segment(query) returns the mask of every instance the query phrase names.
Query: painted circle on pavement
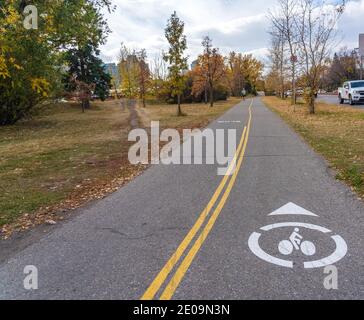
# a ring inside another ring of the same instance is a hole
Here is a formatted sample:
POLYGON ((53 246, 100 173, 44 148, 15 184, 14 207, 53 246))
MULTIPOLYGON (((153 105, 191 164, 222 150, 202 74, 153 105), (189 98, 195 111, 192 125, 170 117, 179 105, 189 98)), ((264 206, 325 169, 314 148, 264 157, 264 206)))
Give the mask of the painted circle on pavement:
POLYGON ((278 245, 278 250, 282 255, 287 256, 291 255, 295 250, 308 257, 314 256, 317 252, 316 246, 313 242, 303 238, 300 232, 301 228, 317 231, 325 235, 329 236, 331 240, 335 242, 335 251, 330 255, 321 259, 312 261, 307 261, 303 263, 304 268, 307 269, 320 268, 335 264, 346 256, 348 249, 346 242, 340 235, 329 235, 333 232, 326 228, 316 225, 297 222, 285 222, 283 223, 278 223, 265 226, 259 229, 262 232, 253 232, 250 237, 248 243, 250 250, 259 258, 269 263, 283 267, 290 268, 294 268, 294 262, 289 260, 285 260, 267 253, 260 245, 260 239, 262 235, 276 229, 291 227, 293 228, 291 236, 286 236, 287 239, 283 239, 278 245))

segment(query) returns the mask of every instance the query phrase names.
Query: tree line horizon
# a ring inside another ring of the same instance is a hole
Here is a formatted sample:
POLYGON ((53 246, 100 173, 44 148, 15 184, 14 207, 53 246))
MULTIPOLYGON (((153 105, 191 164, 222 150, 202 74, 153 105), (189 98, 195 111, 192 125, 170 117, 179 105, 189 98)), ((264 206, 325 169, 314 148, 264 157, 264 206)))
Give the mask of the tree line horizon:
POLYGON ((251 94, 256 94, 258 88, 262 88, 262 75, 264 67, 263 63, 256 59, 252 55, 232 52, 227 56, 222 55, 219 49, 213 46, 212 38, 205 36, 201 41, 202 51, 194 62, 190 71, 187 62, 188 58, 184 53, 187 48, 187 39, 184 33, 184 23, 178 16, 175 11, 168 20, 165 35, 170 47, 166 52, 162 51, 148 62, 146 49, 137 50, 129 48, 122 42, 117 64, 119 79, 113 79, 113 88, 124 96, 130 98, 139 98, 145 108, 147 100, 154 99, 161 102, 177 104, 177 115, 183 115, 181 108, 181 103, 202 102, 209 103, 212 108, 216 100, 226 100, 230 95, 240 97, 243 90, 251 94))
POLYGON ((354 56, 341 51, 331 59, 331 53, 335 44, 336 24, 345 9, 345 3, 328 8, 323 0, 277 0, 279 10, 269 13, 272 27, 270 33, 271 41, 269 73, 263 76, 264 64, 252 55, 232 52, 224 56, 208 35, 201 39, 201 52, 190 71, 187 65, 185 25, 175 11, 171 14, 164 31, 169 48, 149 63, 146 49, 132 50, 122 43, 118 60, 120 79, 115 79, 106 71, 104 63, 99 57, 99 47, 105 44, 110 31, 103 13, 105 9, 112 13, 115 9, 111 0, 77 0, 73 1, 57 0, 0 0, 0 125, 9 125, 32 115, 35 109, 44 102, 65 97, 79 101, 83 111, 89 108, 92 95, 104 100, 108 97, 112 88, 123 97, 140 99, 142 106, 158 102, 177 104, 177 116, 183 115, 181 103, 202 102, 209 103, 212 108, 215 101, 226 99, 230 96, 240 97, 244 92, 255 95, 260 90, 283 97, 288 88, 293 92, 292 104, 296 103, 297 87, 305 88, 305 101, 311 114, 315 112, 315 94, 322 87, 332 88, 338 81, 356 74, 354 56), (24 13, 21 8, 31 3, 40 12, 38 30, 26 30, 23 26, 24 13))

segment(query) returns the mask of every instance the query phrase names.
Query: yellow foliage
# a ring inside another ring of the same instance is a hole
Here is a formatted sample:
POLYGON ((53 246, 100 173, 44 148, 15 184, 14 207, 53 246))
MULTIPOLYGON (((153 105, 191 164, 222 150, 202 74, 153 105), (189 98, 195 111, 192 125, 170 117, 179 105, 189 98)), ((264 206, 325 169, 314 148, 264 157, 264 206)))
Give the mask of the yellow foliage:
POLYGON ((9 73, 9 72, 7 68, 6 62, 4 57, 0 55, 0 77, 4 78, 4 79, 10 76, 9 73))
POLYGON ((31 86, 33 90, 40 94, 44 97, 47 97, 48 95, 49 90, 50 86, 49 82, 44 79, 40 78, 36 78, 31 80, 31 86))
POLYGON ((15 6, 8 5, 8 6, 2 9, 5 19, 4 20, 4 25, 15 25, 19 23, 21 17, 20 15, 15 8, 15 6))
POLYGON ((11 53, 11 48, 6 42, 6 26, 14 26, 18 25, 21 20, 21 16, 17 11, 15 7, 15 1, 9 1, 9 3, 6 7, 0 8, 0 12, 2 13, 2 17, 0 19, 0 52, 0 77, 6 79, 4 78, 10 77, 9 66, 12 65, 17 69, 22 68, 17 64, 15 63, 15 59, 10 57, 11 58, 6 59, 6 56, 9 56, 11 53))

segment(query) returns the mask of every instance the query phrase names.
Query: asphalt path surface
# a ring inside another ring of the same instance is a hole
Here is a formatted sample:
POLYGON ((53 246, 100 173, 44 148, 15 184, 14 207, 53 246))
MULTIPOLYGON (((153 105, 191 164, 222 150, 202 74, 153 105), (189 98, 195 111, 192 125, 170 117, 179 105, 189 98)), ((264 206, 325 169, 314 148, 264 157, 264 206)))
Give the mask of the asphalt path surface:
POLYGON ((238 141, 235 170, 225 177, 217 175, 217 165, 154 165, 142 175, 112 195, 85 208, 66 222, 59 225, 26 247, 10 255, 0 266, 0 299, 291 299, 364 299, 364 252, 363 248, 364 220, 364 205, 348 187, 336 180, 323 159, 312 151, 278 116, 267 109, 258 97, 251 105, 250 100, 239 104, 209 126, 213 129, 236 129, 238 141), (28 264, 38 268, 39 290, 24 290, 24 268, 28 264), (325 289, 325 266, 335 265, 338 272, 338 290, 325 289), (277 215, 268 215, 288 203, 292 204, 277 211, 277 215), (285 240, 283 250, 279 244, 285 240))
POLYGON ((359 104, 359 103, 352 106, 350 105, 348 101, 347 100, 344 104, 340 104, 336 95, 319 95, 317 99, 318 101, 323 102, 330 104, 333 104, 345 107, 351 107, 364 110, 364 105, 363 103, 359 104))

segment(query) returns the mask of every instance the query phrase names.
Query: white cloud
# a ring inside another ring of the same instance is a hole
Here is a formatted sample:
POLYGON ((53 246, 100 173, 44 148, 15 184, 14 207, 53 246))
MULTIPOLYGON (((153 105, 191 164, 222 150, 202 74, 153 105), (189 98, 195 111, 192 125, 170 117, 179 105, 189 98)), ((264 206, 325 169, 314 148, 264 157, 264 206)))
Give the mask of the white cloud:
MULTIPOLYGON (((115 61, 117 57, 121 42, 135 49, 146 48, 150 57, 168 47, 164 35, 164 28, 168 19, 173 11, 177 11, 178 16, 185 22, 185 30, 188 42, 188 53, 191 62, 201 51, 201 43, 203 36, 208 35, 213 39, 214 45, 220 48, 223 54, 233 50, 246 53, 250 53, 263 60, 269 45, 268 29, 269 25, 266 15, 269 9, 275 6, 276 0, 256 0, 252 1, 244 0, 170 0, 113 0, 118 9, 113 13, 107 15, 107 20, 112 31, 107 43, 102 48, 102 55, 106 60, 115 61)), ((346 11, 339 25, 342 38, 340 46, 357 47, 358 34, 364 31, 362 20, 364 16, 364 0, 352 0, 348 2, 346 11)))
POLYGON ((341 44, 346 46, 349 48, 354 48, 358 47, 358 41, 359 41, 358 37, 359 33, 364 33, 364 25, 363 21, 364 15, 364 0, 357 1, 349 1, 347 5, 346 10, 339 24, 339 28, 341 32, 342 40, 341 44))

